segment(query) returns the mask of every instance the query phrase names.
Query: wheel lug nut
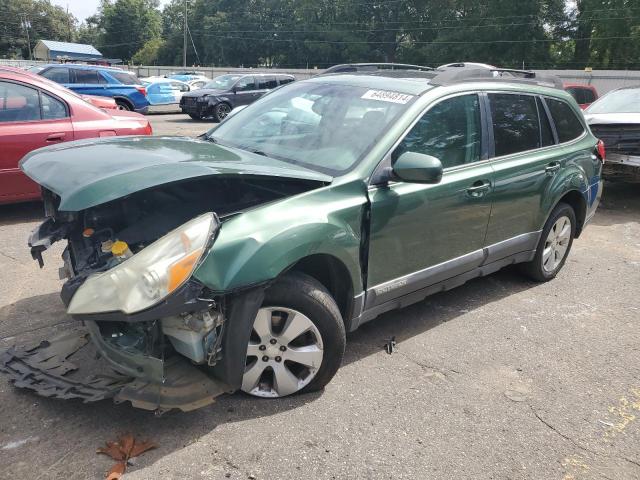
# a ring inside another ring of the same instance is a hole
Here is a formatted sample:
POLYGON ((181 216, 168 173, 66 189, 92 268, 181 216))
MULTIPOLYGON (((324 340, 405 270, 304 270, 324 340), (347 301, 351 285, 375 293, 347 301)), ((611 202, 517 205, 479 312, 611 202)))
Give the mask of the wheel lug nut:
POLYGON ((266 346, 264 345, 260 345, 259 348, 259 350, 263 351, 266 350, 266 346))
POLYGON ((274 345, 277 343, 276 339, 273 339, 273 337, 270 341, 271 344, 274 345))
POLYGON ((276 356, 275 359, 276 362, 281 362, 281 360, 282 360, 280 356, 276 356))
POLYGON ((262 361, 267 362, 269 359, 269 357, 265 355, 265 356, 262 357, 262 361))
POLYGON ((287 350, 287 347, 283 345, 281 346, 280 347, 280 351, 284 352, 285 351, 287 350))

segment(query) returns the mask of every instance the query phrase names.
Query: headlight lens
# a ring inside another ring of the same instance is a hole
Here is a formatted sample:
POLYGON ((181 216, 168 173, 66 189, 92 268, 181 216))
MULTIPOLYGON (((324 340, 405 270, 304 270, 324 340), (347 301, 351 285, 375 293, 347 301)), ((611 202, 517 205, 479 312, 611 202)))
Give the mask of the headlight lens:
POLYGON ((153 306, 181 286, 191 275, 203 254, 211 235, 214 224, 214 217, 212 213, 207 213, 196 218, 179 227, 115 267, 103 273, 93 275, 87 279, 74 295, 68 309, 68 314, 82 314, 115 311, 121 311, 128 314, 137 312, 153 306))

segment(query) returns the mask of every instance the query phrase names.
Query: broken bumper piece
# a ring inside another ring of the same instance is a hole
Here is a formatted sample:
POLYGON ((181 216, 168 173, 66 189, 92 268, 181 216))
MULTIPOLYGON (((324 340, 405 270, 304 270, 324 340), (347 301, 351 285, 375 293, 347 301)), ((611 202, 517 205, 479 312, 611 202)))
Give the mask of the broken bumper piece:
POLYGON ((78 328, 61 334, 34 347, 12 348, 0 354, 0 370, 9 376, 11 382, 17 387, 29 389, 44 397, 68 399, 81 399, 86 403, 112 398, 117 403, 129 401, 135 407, 152 410, 159 414, 172 409, 190 411, 213 403, 216 397, 231 390, 227 385, 211 377, 182 357, 173 357, 164 362, 162 379, 160 383, 144 378, 132 378, 113 369, 112 362, 106 362, 90 339, 88 330, 78 328))

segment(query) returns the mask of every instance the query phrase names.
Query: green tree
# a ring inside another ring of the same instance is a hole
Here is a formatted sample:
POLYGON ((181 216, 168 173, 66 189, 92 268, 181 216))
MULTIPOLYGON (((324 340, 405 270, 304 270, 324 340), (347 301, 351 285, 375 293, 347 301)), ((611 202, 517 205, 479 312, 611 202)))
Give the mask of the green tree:
POLYGON ((75 37, 76 19, 62 8, 51 4, 48 0, 1 0, 0 6, 0 56, 11 58, 29 58, 29 46, 27 42, 27 28, 29 34, 31 50, 35 47, 37 41, 43 39, 48 40, 73 41, 75 37))
POLYGON ((154 38, 156 39, 149 40, 139 51, 135 53, 131 59, 133 63, 137 64, 148 65, 152 65, 157 64, 158 59, 160 50, 164 47, 164 41, 159 38, 154 38))
POLYGON ((120 58, 127 61, 149 41, 160 37, 162 25, 161 17, 158 7, 158 0, 117 0, 113 3, 104 0, 101 9, 101 20, 100 25, 103 31, 98 49, 105 55, 114 58, 120 58))

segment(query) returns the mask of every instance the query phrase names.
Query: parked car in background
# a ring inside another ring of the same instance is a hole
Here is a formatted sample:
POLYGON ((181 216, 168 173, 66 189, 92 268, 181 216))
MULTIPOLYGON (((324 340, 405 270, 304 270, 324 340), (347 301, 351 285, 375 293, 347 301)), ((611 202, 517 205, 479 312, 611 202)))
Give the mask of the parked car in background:
POLYGON ((148 111, 149 103, 146 97, 146 89, 134 73, 113 67, 89 65, 65 64, 50 64, 37 73, 48 79, 59 83, 80 94, 84 94, 109 97, 113 98, 120 109, 144 113, 148 111))
POLYGON ((208 82, 212 80, 201 72, 193 71, 180 71, 178 72, 174 72, 166 76, 168 78, 177 80, 185 82, 196 80, 200 80, 208 82))
POLYGON ((191 80, 186 82, 190 87, 191 90, 196 90, 202 88, 208 83, 212 80, 209 79, 198 79, 194 80, 191 80))
POLYGON ((200 89, 183 95, 179 105, 182 111, 194 119, 207 119, 211 118, 219 122, 223 120, 234 107, 250 104, 271 90, 278 87, 295 81, 295 76, 286 74, 226 74, 215 78, 200 89))
POLYGON ((604 142, 606 150, 605 176, 609 178, 619 178, 636 181, 640 181, 640 85, 629 87, 625 87, 609 92, 596 101, 584 111, 585 116, 593 134, 604 142))
POLYGON ((598 93, 594 86, 585 84, 565 83, 564 88, 577 102, 581 109, 585 109, 599 98, 598 93))
MULTIPOLYGON (((86 101, 75 93, 43 78, 20 69, 8 67, 0 67, 0 148, 2 152, 0 156, 0 203, 9 203, 31 200, 40 198, 40 187, 22 173, 17 164, 24 155, 37 148, 80 139, 121 135, 150 135, 152 131, 151 125, 145 117, 133 112, 124 112, 116 109, 104 110, 86 101)), ((85 158, 88 164, 93 158, 85 158)))
POLYGON ((183 95, 191 90, 190 86, 186 83, 181 81, 167 78, 157 78, 152 77, 140 79, 141 83, 145 86, 147 98, 151 106, 172 105, 178 105, 183 95))
MULTIPOLYGON (((81 98, 95 106, 102 109, 111 110, 113 109, 118 110, 120 109, 118 105, 114 99, 110 97, 104 97, 92 95, 80 95, 81 98)), ((73 92, 71 90, 67 89, 69 92, 73 92)))
POLYGON ((347 333, 383 314, 517 263, 532 280, 551 281, 564 266, 573 243, 596 212, 602 190, 600 149, 575 101, 563 89, 559 79, 537 76, 495 78, 487 68, 465 71, 379 71, 322 75, 281 87, 223 121, 198 139, 172 137, 109 139, 31 153, 22 163, 23 170, 46 189, 48 219, 31 234, 31 255, 42 263, 44 251, 56 240, 67 240, 64 258, 68 278, 60 293, 70 316, 85 326, 95 347, 118 375, 103 367, 100 384, 94 377, 87 387, 64 377, 80 339, 87 339, 87 331, 77 331, 61 340, 50 339, 25 353, 14 350, 0 359, 0 367, 17 383, 50 397, 76 397, 91 401, 110 397, 152 410, 193 409, 214 402, 214 397, 240 389, 253 396, 272 398, 323 389, 342 363, 347 333), (24 381, 28 373, 39 381, 24 381))

